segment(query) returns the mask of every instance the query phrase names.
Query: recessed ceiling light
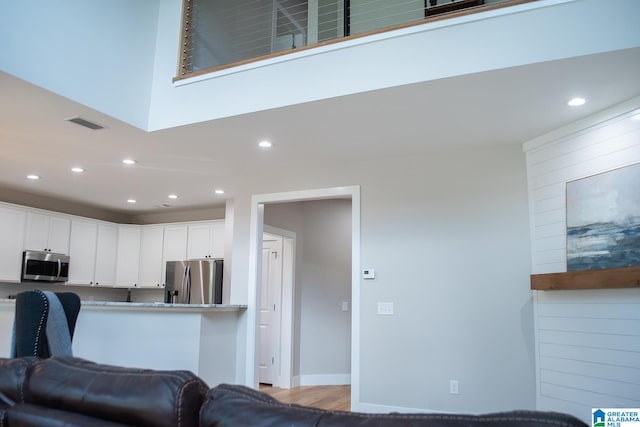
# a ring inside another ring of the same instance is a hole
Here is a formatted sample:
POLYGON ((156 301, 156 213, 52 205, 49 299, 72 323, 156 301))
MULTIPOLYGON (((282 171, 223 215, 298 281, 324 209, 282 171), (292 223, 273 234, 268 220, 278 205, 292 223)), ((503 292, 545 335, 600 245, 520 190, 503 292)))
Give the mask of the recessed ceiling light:
POLYGON ((36 180, 40 179, 40 176, 33 174, 29 174, 31 175, 27 175, 27 178, 31 180, 36 180))
POLYGON ((268 141, 265 140, 258 143, 258 146, 262 148, 268 148, 272 147, 272 143, 268 141))
POLYGON ((129 165, 132 165, 137 163, 137 161, 132 159, 127 159, 129 158, 122 160, 122 163, 129 165))
POLYGON ((170 194, 169 193, 168 198, 172 199, 176 199, 179 197, 175 194, 170 194))
POLYGON ((81 173, 85 171, 83 168, 79 167, 74 167, 70 170, 75 173, 81 173))
POLYGON ((131 203, 132 204, 138 202, 134 199, 127 199, 127 203, 131 203))
POLYGON ((221 189, 216 189, 215 192, 215 194, 221 195, 225 193, 225 191, 221 189))
POLYGON ((568 101, 568 105, 571 106, 580 106, 585 104, 586 102, 587 101, 583 98, 577 97, 568 101))

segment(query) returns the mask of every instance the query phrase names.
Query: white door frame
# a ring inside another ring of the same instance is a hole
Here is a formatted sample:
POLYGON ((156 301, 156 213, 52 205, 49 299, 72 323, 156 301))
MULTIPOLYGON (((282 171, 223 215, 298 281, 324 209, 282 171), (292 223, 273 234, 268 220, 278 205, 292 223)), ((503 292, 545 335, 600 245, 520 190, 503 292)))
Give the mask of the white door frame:
POLYGON ((296 233, 291 231, 271 226, 264 224, 264 233, 266 233, 279 236, 283 238, 282 258, 283 262, 282 273, 282 281, 280 319, 280 323, 281 327, 279 332, 280 338, 279 360, 278 363, 279 368, 276 380, 275 387, 287 388, 292 388, 293 368, 293 319, 295 295, 294 279, 295 273, 296 233))
POLYGON ((264 222, 264 204, 329 199, 342 198, 351 199, 352 203, 351 215, 352 219, 352 300, 351 325, 352 330, 351 339, 351 397, 352 407, 358 407, 360 402, 360 364, 360 282, 359 278, 360 260, 360 186, 346 186, 312 190, 306 190, 287 192, 252 195, 251 202, 249 262, 248 268, 249 272, 247 322, 245 380, 246 385, 257 389, 259 381, 256 363, 258 359, 257 354, 259 347, 258 338, 259 318, 257 311, 259 296, 260 267, 262 262, 262 246, 264 222))

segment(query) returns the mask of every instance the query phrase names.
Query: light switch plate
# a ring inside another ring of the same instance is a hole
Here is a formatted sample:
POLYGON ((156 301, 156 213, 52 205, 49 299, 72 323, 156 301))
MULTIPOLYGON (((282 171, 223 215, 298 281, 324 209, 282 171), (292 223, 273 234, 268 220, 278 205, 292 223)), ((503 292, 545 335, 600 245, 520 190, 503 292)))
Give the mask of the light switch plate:
POLYGON ((377 314, 380 315, 393 315, 394 313, 394 303, 392 302, 378 302, 377 305, 377 314))

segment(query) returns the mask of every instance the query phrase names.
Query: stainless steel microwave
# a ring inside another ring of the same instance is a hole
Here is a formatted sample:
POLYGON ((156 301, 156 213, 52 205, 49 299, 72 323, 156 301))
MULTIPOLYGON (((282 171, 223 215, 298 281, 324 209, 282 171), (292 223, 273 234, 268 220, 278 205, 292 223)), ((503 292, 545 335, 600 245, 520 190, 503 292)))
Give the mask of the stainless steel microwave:
POLYGON ((64 282, 68 281, 69 261, 69 256, 62 254, 54 253, 43 251, 32 251, 28 250, 23 252, 23 256, 21 280, 26 281, 64 282))

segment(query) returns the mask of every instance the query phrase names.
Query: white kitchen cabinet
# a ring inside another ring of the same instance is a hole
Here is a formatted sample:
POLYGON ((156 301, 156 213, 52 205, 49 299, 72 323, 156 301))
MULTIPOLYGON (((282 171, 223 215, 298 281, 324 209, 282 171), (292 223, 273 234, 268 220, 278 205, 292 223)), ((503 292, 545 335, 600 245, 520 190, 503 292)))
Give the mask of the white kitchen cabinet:
POLYGON ((224 258, 224 241, 225 225, 224 221, 212 221, 208 222, 195 224, 188 226, 188 242, 187 259, 216 258, 224 258))
POLYGON ((116 284, 116 265, 117 243, 118 228, 114 225, 106 224, 98 224, 98 235, 96 249, 96 257, 94 281, 95 285, 101 285, 112 286, 116 284))
POLYGON ((0 281, 7 282, 20 282, 21 274, 22 253, 24 245, 24 237, 27 211, 0 206, 0 234, 2 242, 0 245, 0 281))
POLYGON ((141 238, 141 227, 133 225, 118 225, 117 253, 116 258, 116 285, 121 286, 128 286, 132 287, 138 284, 139 269, 141 238))
POLYGON ((141 233, 139 275, 138 287, 159 287, 162 283, 163 247, 164 233, 164 228, 160 226, 143 226, 141 233))
POLYGON ((163 256, 161 276, 161 279, 163 286, 166 282, 166 261, 181 261, 187 259, 187 250, 188 228, 186 225, 177 225, 175 226, 165 226, 164 229, 163 256))
POLYGON ((71 228, 69 254, 70 259, 69 264, 69 278, 68 283, 78 285, 93 285, 94 281, 98 228, 97 222, 78 220, 74 219, 71 228))
POLYGON ((163 258, 164 261, 181 261, 187 259, 187 245, 188 227, 184 224, 179 226, 165 226, 164 229, 163 258))
POLYGON ((27 223, 24 249, 31 250, 45 251, 65 254, 69 253, 71 221, 66 218, 50 215, 32 212, 27 212, 27 223))

